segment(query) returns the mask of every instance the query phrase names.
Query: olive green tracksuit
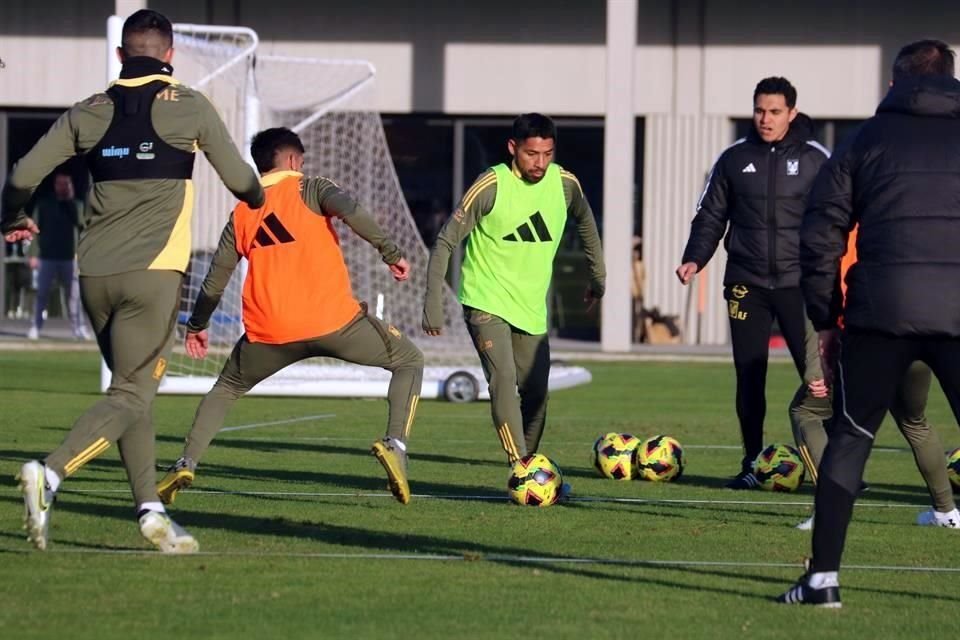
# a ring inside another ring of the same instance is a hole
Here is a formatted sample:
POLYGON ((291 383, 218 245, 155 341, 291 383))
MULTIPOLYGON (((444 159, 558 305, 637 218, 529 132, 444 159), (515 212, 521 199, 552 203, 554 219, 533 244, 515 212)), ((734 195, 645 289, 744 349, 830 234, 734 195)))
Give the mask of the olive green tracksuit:
POLYGON ((445 224, 430 255, 422 324, 425 331, 444 328, 443 291, 451 254, 466 239, 468 243, 459 299, 464 307, 464 317, 489 385, 493 423, 509 463, 538 449, 546 421, 550 353, 546 325, 546 288, 532 292, 526 281, 551 275, 555 248, 568 218, 573 220, 590 267, 587 281, 595 299, 604 294, 605 274, 600 240, 593 214, 576 176, 554 164, 548 166, 542 183, 552 180, 549 193, 538 193, 535 200, 523 199, 522 190, 536 186, 523 182, 518 172, 502 165, 483 172, 464 195, 458 208, 445 224), (526 261, 520 269, 510 269, 514 251, 526 261), (470 289, 467 276, 469 268, 474 270, 474 289, 470 289))
MULTIPOLYGON (((946 469, 943 446, 937 432, 926 420, 925 411, 932 375, 928 366, 919 361, 912 364, 898 387, 890 412, 912 450, 917 465, 930 493, 935 510, 948 513, 955 508, 952 491, 946 469)), ((790 405, 789 412, 794 437, 812 479, 816 483, 818 477, 817 470, 827 443, 829 427, 825 428, 832 416, 832 397, 816 398, 809 394, 806 383, 822 378, 817 333, 808 321, 807 326, 805 383, 798 389, 790 405)))
POLYGON ((137 504, 156 501, 154 437, 149 410, 170 355, 182 277, 191 252, 190 223, 193 202, 192 165, 195 149, 203 151, 227 187, 239 198, 257 207, 265 198, 257 176, 244 161, 211 103, 200 93, 178 83, 171 76, 172 68, 158 60, 140 57, 127 60, 115 85, 78 103, 61 116, 34 148, 17 163, 4 189, 3 233, 26 225, 23 209, 34 189, 52 169, 76 154, 85 157, 94 179, 85 228, 80 237, 78 253, 82 300, 113 378, 105 397, 79 418, 64 441, 44 462, 63 479, 117 442, 137 504))
MULTIPOLYGON (((341 328, 324 336, 280 344, 249 341, 246 334, 237 342, 214 386, 198 407, 182 456, 197 464, 222 426, 230 406, 258 383, 291 364, 313 357, 330 357, 361 365, 382 367, 392 373, 387 396, 389 409, 387 436, 406 442, 409 437, 421 390, 424 361, 422 353, 409 339, 394 327, 366 313, 366 304, 361 304, 361 312, 341 328)), ((396 264, 402 257, 399 247, 389 239, 376 221, 349 195, 330 180, 320 177, 302 178, 300 193, 306 207, 318 215, 339 217, 358 235, 377 248, 385 264, 396 264)), ((187 326, 189 332, 196 333, 206 329, 239 260, 233 216, 224 229, 187 326)), ((318 295, 306 290, 303 295, 318 295)))

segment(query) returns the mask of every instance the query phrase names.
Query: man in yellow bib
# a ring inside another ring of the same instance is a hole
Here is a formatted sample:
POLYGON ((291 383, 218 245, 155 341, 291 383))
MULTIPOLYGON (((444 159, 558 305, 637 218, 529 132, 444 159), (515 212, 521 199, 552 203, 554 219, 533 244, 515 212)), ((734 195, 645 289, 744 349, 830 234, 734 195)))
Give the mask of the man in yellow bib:
POLYGON ((553 261, 569 216, 573 218, 589 264, 590 276, 584 299, 592 307, 605 291, 605 272, 595 219, 576 176, 553 162, 557 136, 554 122, 543 114, 529 113, 516 117, 507 147, 513 159, 511 166, 502 163, 483 172, 465 193, 460 204, 441 230, 429 261, 422 326, 427 335, 438 336, 444 325, 442 293, 452 251, 466 238, 467 242, 458 297, 464 308, 464 318, 480 358, 489 387, 494 425, 510 463, 537 451, 545 424, 550 363, 546 297, 552 279, 553 261))

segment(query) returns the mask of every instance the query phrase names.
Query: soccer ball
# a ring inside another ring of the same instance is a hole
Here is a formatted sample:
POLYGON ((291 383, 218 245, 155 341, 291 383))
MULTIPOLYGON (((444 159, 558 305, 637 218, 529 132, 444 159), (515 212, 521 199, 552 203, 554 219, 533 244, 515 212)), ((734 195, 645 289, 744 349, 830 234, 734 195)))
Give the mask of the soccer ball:
POLYGON ((659 435, 648 439, 637 446, 634 453, 634 470, 637 478, 653 481, 670 481, 681 477, 685 464, 683 451, 679 441, 669 436, 659 435))
POLYGON ((597 439, 593 448, 593 462, 594 466, 602 476, 617 480, 629 480, 634 476, 633 454, 640 441, 634 435, 611 432, 597 439))
POLYGON ((508 492, 511 499, 515 504, 539 507, 547 507, 555 504, 560 496, 563 481, 561 471, 552 461, 542 454, 536 453, 521 458, 513 465, 508 482, 508 492))
POLYGON ((789 445, 781 444, 773 444, 764 449, 757 457, 753 463, 753 471, 762 488, 769 491, 786 492, 793 492, 803 483, 805 472, 805 467, 798 451, 789 445))
POLYGON ((949 479, 955 490, 960 491, 960 447, 959 447, 948 453, 947 458, 947 471, 949 479))

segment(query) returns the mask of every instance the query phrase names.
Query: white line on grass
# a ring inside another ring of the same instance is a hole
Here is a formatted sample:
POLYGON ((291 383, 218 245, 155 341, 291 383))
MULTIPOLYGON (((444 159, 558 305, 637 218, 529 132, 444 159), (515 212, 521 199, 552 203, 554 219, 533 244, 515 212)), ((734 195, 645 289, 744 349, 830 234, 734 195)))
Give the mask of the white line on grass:
MULTIPOLYGON (((369 438, 353 437, 309 436, 258 436, 247 438, 252 441, 265 441, 288 440, 330 442, 369 442, 369 438)), ((695 444, 687 444, 682 447, 688 449, 721 450, 743 450, 741 445, 695 444)), ((481 440, 467 439, 433 439, 433 443, 444 444, 488 444, 497 440, 485 439, 481 440)), ((870 452, 897 453, 911 453, 910 448, 886 447, 873 447, 870 452)), ((550 446, 583 446, 586 441, 552 441, 550 446)), ((417 451, 413 451, 412 456, 416 457, 417 451)))
MULTIPOLYGON (((813 501, 744 500, 676 499, 570 496, 569 502, 601 503, 653 504, 704 505, 785 506, 808 507, 813 506, 813 501)), ((370 498, 394 498, 390 492, 326 492, 304 491, 238 491, 198 490, 182 490, 179 494, 203 497, 241 496, 264 497, 370 498)), ((421 494, 412 494, 412 497, 426 500, 505 501, 509 498, 505 495, 422 494, 421 494)), ((857 502, 856 507, 894 509, 899 508, 922 509, 924 504, 857 502)), ((130 489, 63 489, 64 493, 89 494, 106 494, 127 493, 130 489)), ((20 491, 14 487, 9 491, 20 491)))
MULTIPOLYGON (((456 562, 460 561, 471 562, 482 561, 504 563, 549 565, 560 564, 601 565, 627 567, 717 567, 740 568, 800 568, 796 563, 682 560, 630 559, 576 557, 554 557, 472 553, 458 554, 381 553, 361 552, 356 553, 310 552, 273 552, 257 550, 244 551, 202 551, 192 555, 211 557, 266 557, 279 558, 351 560, 399 560, 456 562)), ((901 566, 889 565, 844 565, 843 570, 949 573, 960 573, 960 567, 901 566)), ((139 555, 166 556, 159 551, 128 549, 99 549, 81 548, 77 549, 49 549, 44 553, 51 554, 139 555)), ((0 552, 24 554, 33 553, 32 549, 20 548, 0 548, 0 552)))
POLYGON ((245 430, 262 427, 297 423, 332 418, 337 414, 319 414, 314 415, 275 421, 257 423, 221 428, 219 432, 227 432, 245 430))

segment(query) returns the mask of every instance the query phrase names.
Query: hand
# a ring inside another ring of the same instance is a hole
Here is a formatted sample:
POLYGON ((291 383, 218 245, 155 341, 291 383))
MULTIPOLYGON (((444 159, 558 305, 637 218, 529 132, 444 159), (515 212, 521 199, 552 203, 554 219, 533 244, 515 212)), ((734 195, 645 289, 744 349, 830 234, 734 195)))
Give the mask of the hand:
POLYGON ((839 328, 833 328, 818 331, 819 350, 821 365, 824 375, 824 381, 828 387, 833 385, 834 369, 835 364, 839 355, 839 348, 840 332, 839 328))
POLYGON ((588 285, 584 293, 583 300, 587 305, 586 314, 590 314, 600 299, 600 297, 596 295, 592 287, 593 286, 588 285))
POLYGON ((388 266, 391 273, 396 281, 404 281, 409 278, 410 270, 410 266, 408 262, 405 258, 400 258, 400 260, 394 264, 388 266))
POLYGON ((699 269, 696 263, 692 262, 686 262, 679 266, 676 271, 676 274, 678 278, 683 285, 687 285, 693 280, 694 276, 698 273, 699 269))
POLYGON ((828 396, 828 388, 825 379, 817 379, 819 380, 814 380, 808 383, 807 387, 810 394, 811 395, 816 398, 824 398, 828 396))
POLYGON ((427 304, 423 310, 421 325, 425 334, 429 336, 438 336, 442 335, 444 322, 443 317, 443 310, 442 305, 436 305, 437 314, 439 314, 439 318, 433 317, 435 314, 428 313, 428 308, 431 308, 435 305, 427 304))
POLYGON ((31 270, 39 269, 40 262, 39 258, 35 256, 30 256, 28 259, 28 265, 31 270))
POLYGON ((199 332, 195 333, 188 330, 186 334, 184 346, 187 353, 192 359, 203 359, 207 355, 209 338, 207 329, 199 332))
POLYGON ((4 234, 4 238, 6 242, 16 242, 22 240, 30 240, 39 233, 39 228, 31 218, 27 217, 17 223, 18 227, 4 234))

